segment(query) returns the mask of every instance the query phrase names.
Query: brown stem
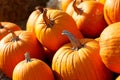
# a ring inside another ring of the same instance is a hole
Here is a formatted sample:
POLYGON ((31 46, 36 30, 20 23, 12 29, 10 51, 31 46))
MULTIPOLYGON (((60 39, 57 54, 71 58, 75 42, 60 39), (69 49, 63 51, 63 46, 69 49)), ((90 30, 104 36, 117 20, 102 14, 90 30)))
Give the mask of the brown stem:
POLYGON ((47 14, 47 9, 44 9, 43 14, 43 19, 45 23, 47 26, 48 27, 52 27, 54 24, 54 20, 52 20, 48 19, 47 14))
POLYGON ((39 6, 37 6, 36 5, 35 10, 39 10, 40 13, 43 13, 43 7, 39 6))
POLYGON ((11 33, 12 33, 12 37, 11 41, 14 42, 19 40, 19 37, 11 30, 7 31, 11 33))
POLYGON ((25 56, 25 61, 28 62, 26 63, 31 62, 31 60, 29 52, 27 52, 23 55, 25 56))
POLYGON ((83 47, 83 46, 77 38, 75 38, 75 36, 73 34, 66 30, 63 30, 62 35, 67 35, 67 37, 68 37, 70 41, 73 46, 74 51, 75 50, 77 50, 82 47, 83 47))
MULTIPOLYGON (((74 0, 73 3, 73 5, 72 5, 75 11, 78 15, 81 15, 83 12, 82 8, 77 8, 76 4, 76 0, 74 0)), ((82 0, 81 1, 82 3, 82 0)))

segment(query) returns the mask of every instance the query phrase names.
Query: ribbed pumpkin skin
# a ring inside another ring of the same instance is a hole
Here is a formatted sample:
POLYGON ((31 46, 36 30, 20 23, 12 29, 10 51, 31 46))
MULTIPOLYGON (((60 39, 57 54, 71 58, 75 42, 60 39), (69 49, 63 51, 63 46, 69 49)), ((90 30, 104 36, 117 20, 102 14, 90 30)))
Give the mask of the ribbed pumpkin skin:
POLYGON ((7 30, 18 31, 16 30, 21 30, 21 29, 17 24, 10 22, 0 22, 0 40, 10 32, 7 30))
POLYGON ((105 4, 104 5, 104 17, 107 23, 110 24, 117 22, 119 22, 120 20, 120 16, 119 18, 120 14, 120 0, 106 0, 105 4))
POLYGON ((43 59, 43 56, 44 52, 43 48, 38 42, 36 37, 32 32, 22 31, 15 31, 15 33, 18 37, 19 35, 20 40, 13 42, 11 41, 12 37, 11 33, 4 37, 0 42, 0 67, 3 72, 9 77, 10 77, 11 79, 13 70, 17 63, 24 59, 24 53, 26 52, 30 52, 31 57, 40 58, 38 59, 43 59))
POLYGON ((117 73, 120 73, 120 22, 116 23, 114 23, 110 25, 106 28, 104 30, 101 34, 100 37, 100 54, 103 61, 106 66, 111 70, 117 73))
POLYGON ((76 22, 78 28, 82 33, 84 36, 85 37, 94 38, 99 37, 99 36, 102 31, 107 25, 106 21, 104 19, 103 11, 104 5, 102 3, 95 1, 85 1, 81 3, 80 3, 77 7, 82 10, 84 11, 80 14, 77 14, 75 11, 72 16, 76 22))
POLYGON ((82 33, 78 31, 80 30, 78 30, 76 25, 75 22, 72 17, 65 12, 64 12, 60 10, 47 10, 47 16, 48 18, 53 20, 54 22, 52 26, 51 27, 47 27, 43 19, 43 15, 40 15, 38 19, 37 20, 35 27, 35 33, 38 39, 42 45, 43 45, 50 50, 52 50, 54 52, 61 46, 67 42, 69 42, 68 38, 64 36, 61 35, 61 32, 65 29, 69 31, 74 34, 77 38, 83 38, 82 34, 80 34, 82 33))
POLYGON ((47 64, 40 60, 39 59, 31 58, 31 62, 28 62, 28 64, 25 60, 18 63, 14 69, 13 74, 13 79, 11 80, 54 80, 54 76, 51 69, 47 64))
POLYGON ((100 57, 99 52, 99 45, 97 41, 89 39, 84 39, 79 41, 83 43, 84 44, 85 42, 85 45, 83 47, 76 51, 77 50, 72 50, 72 45, 70 43, 66 44, 59 49, 55 54, 53 58, 52 64, 52 68, 54 72, 56 79, 57 80, 112 80, 112 75, 110 71, 105 67, 100 57))

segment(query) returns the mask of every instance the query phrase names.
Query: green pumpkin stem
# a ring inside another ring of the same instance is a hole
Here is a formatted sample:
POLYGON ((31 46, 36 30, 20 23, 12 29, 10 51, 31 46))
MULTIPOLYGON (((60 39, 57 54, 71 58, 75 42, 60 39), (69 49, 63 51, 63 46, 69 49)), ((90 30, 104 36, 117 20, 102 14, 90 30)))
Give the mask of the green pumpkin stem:
POLYGON ((23 55, 25 56, 25 60, 27 63, 31 61, 30 55, 29 52, 27 52, 23 55))
POLYGON ((52 27, 54 24, 54 20, 49 19, 47 16, 47 9, 44 9, 43 14, 43 19, 45 23, 47 26, 48 27, 52 27))
POLYGON ((11 41, 14 42, 19 40, 19 37, 11 30, 7 31, 11 33, 12 33, 12 37, 11 41))
POLYGON ((71 49, 77 50, 81 48, 82 46, 83 48, 83 46, 77 38, 75 38, 75 36, 73 34, 66 30, 63 30, 62 35, 67 35, 67 37, 68 37, 70 41, 73 46, 73 48, 71 49))
MULTIPOLYGON (((83 12, 82 8, 77 8, 76 4, 76 0, 74 0, 73 3, 73 5, 72 5, 75 11, 78 15, 81 15, 83 12)), ((82 0, 81 1, 82 3, 82 0)))

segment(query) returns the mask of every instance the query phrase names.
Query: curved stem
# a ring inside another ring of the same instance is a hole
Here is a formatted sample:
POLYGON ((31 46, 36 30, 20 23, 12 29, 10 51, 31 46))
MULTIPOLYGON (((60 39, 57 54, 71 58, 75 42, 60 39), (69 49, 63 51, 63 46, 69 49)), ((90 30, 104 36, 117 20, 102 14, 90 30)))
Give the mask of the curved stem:
POLYGON ((47 26, 48 27, 52 27, 54 24, 54 20, 52 20, 48 19, 47 14, 47 9, 44 9, 43 12, 43 19, 45 23, 47 26))
POLYGON ((63 30, 62 35, 67 35, 67 37, 68 37, 70 41, 73 46, 73 48, 74 50, 78 50, 79 48, 83 47, 83 46, 77 38, 75 38, 73 34, 66 30, 63 30))
POLYGON ((23 55, 25 56, 25 60, 27 63, 31 61, 30 55, 29 52, 27 52, 23 55))
MULTIPOLYGON (((83 12, 82 8, 77 8, 76 4, 76 0, 74 0, 73 3, 73 5, 72 5, 75 11, 78 15, 81 15, 83 12)), ((81 1, 82 3, 82 0, 81 1)))
POLYGON ((19 40, 19 37, 11 30, 7 31, 11 33, 12 33, 12 37, 11 41, 14 42, 19 40))

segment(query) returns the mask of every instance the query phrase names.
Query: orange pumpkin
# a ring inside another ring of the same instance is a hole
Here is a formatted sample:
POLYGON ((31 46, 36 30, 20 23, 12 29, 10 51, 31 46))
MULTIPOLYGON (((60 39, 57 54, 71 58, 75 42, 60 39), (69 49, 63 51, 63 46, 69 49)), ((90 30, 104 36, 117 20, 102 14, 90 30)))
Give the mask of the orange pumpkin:
POLYGON ((62 46, 62 47, 58 49, 53 58, 52 63, 52 69, 54 72, 56 79, 57 80, 112 80, 112 75, 113 75, 111 71, 107 69, 103 63, 99 54, 99 43, 93 39, 89 39, 83 38, 85 39, 80 39, 80 40, 74 37, 75 36, 71 34, 71 33, 67 31, 63 31, 63 33, 61 33, 67 35, 71 42, 71 43, 66 44, 62 46))
POLYGON ((99 36, 102 31, 107 25, 106 21, 104 19, 103 11, 104 5, 102 3, 95 1, 83 1, 85 2, 81 2, 78 6, 74 6, 75 11, 72 16, 76 22, 78 28, 82 33, 84 36, 85 37, 90 38, 94 38, 99 37, 99 36))
POLYGON ((35 9, 30 15, 27 21, 26 26, 26 30, 32 32, 36 33, 35 32, 35 30, 34 26, 35 28, 35 23, 40 14, 43 12, 43 8, 39 6, 35 7, 35 9))
POLYGON ((120 22, 120 16, 119 18, 120 14, 120 0, 106 0, 105 4, 104 5, 104 17, 107 23, 110 24, 117 22, 120 22))
POLYGON ((73 0, 61 0, 61 7, 63 11, 67 11, 66 10, 68 6, 73 0))
POLYGON ((103 4, 105 4, 106 0, 97 0, 103 4))
POLYGON ((22 31, 17 31, 13 32, 13 31, 4 37, 0 42, 0 68, 10 79, 12 76, 12 74, 13 70, 17 63, 24 59, 24 56, 23 56, 26 51, 30 52, 31 57, 33 57, 38 58, 43 60, 44 56, 44 50, 42 46, 38 41, 36 37, 32 32, 24 31, 20 30, 22 31))
POLYGON ((100 42, 99 40, 100 44, 100 53, 102 60, 106 66, 108 68, 112 71, 118 73, 120 73, 120 22, 116 22, 116 23, 111 24, 103 30, 103 31, 100 36, 100 42))
POLYGON ((35 33, 37 37, 41 44, 50 50, 54 52, 56 52, 57 49, 60 49, 58 48, 67 42, 69 42, 68 38, 65 38, 67 37, 61 35, 62 30, 65 29, 72 32, 77 38, 83 38, 82 34, 80 34, 82 33, 78 31, 80 30, 78 30, 76 25, 75 22, 72 17, 65 12, 64 12, 60 10, 46 10, 46 8, 43 12, 43 14, 38 17, 35 28, 35 33))
POLYGON ((72 0, 67 7, 65 11, 66 12, 70 15, 72 16, 74 11, 75 11, 74 8, 74 6, 78 6, 81 2, 86 1, 97 1, 95 0, 72 0))
POLYGON ((0 40, 10 32, 7 30, 18 31, 16 30, 21 30, 20 26, 17 25, 17 24, 10 22, 0 22, 0 40))
POLYGON ((14 69, 12 78, 14 78, 11 80, 54 80, 54 76, 52 71, 50 67, 44 62, 41 60, 34 58, 30 58, 29 53, 25 53, 25 60, 20 61, 15 67, 14 69))

